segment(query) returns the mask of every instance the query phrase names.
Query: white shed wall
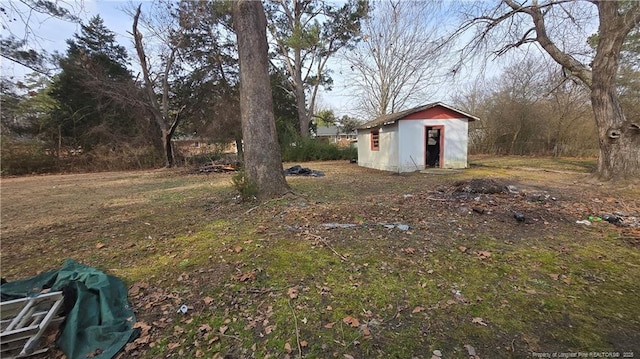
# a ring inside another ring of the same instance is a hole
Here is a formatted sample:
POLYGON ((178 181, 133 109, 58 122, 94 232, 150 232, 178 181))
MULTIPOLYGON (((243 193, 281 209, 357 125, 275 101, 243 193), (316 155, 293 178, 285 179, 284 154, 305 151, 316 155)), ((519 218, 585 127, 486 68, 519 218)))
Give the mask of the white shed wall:
POLYGON ((389 171, 398 172, 398 123, 379 128, 379 151, 371 151, 371 129, 358 130, 358 165, 360 166, 389 171))
POLYGON ((425 169, 425 127, 430 126, 444 126, 443 168, 467 168, 468 119, 406 119, 397 122, 399 129, 398 131, 400 140, 398 154, 398 167, 400 172, 410 172, 425 169))

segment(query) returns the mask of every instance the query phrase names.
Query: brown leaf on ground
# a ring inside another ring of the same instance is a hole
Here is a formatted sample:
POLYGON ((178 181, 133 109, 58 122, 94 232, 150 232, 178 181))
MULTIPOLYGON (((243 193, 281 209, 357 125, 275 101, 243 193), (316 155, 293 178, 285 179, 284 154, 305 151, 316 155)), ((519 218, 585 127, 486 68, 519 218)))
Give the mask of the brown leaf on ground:
POLYGON ((484 259, 491 258, 492 254, 491 252, 487 251, 478 251, 477 254, 479 259, 483 260, 484 259))
POLYGON ((333 327, 335 324, 335 322, 331 322, 326 324, 325 323, 324 328, 329 329, 333 328, 333 327))
POLYGON ((211 326, 207 324, 202 324, 198 329, 200 332, 205 333, 210 332, 212 330, 211 326))
POLYGON ((200 358, 204 356, 204 352, 202 350, 198 349, 197 351, 196 349, 195 356, 196 358, 200 358))
POLYGON ((300 346, 303 347, 303 348, 308 346, 308 342, 304 340, 303 339, 300 343, 300 346))
POLYGON ((417 251, 413 248, 411 247, 406 248, 402 249, 403 252, 407 254, 413 254, 417 251))
POLYGON ((292 287, 287 290, 287 295, 288 295, 290 299, 294 299, 298 297, 298 291, 297 287, 292 287))
POLYGON ((420 306, 416 306, 412 311, 413 314, 421 312, 426 308, 424 308, 420 306))
POLYGON ((105 243, 99 242, 94 246, 98 249, 101 249, 105 247, 107 245, 103 244, 105 243))
POLYGON ((559 274, 555 274, 551 273, 550 275, 549 273, 549 277, 550 277, 555 280, 558 280, 560 275, 559 274))
POLYGON ((212 298, 208 296, 204 298, 203 297, 203 301, 206 305, 210 305, 213 301, 213 298, 212 298))
POLYGON ((284 348, 287 353, 291 353, 292 352, 292 348, 290 343, 288 341, 286 344, 285 342, 284 348))
POLYGON ((237 246, 234 248, 234 252, 237 253, 239 253, 243 251, 243 247, 239 246, 237 246))
POLYGON ((167 347, 169 350, 173 350, 179 347, 180 345, 180 343, 169 343, 167 346, 167 347))
POLYGON ((228 330, 228 326, 222 326, 220 327, 219 328, 219 332, 222 334, 226 334, 224 333, 228 330))
POLYGON ((362 329, 362 333, 364 338, 367 339, 367 338, 371 338, 371 332, 367 325, 363 325, 361 329, 362 329))
POLYGON ((346 324, 351 326, 355 328, 359 327, 359 320, 356 318, 349 316, 346 317, 341 320, 346 324))
POLYGON ((464 246, 460 246, 459 245, 458 250, 463 253, 467 251, 468 248, 464 246))
POLYGON ((254 271, 250 271, 238 275, 234 277, 237 280, 241 282, 249 282, 255 280, 256 276, 256 274, 254 271))

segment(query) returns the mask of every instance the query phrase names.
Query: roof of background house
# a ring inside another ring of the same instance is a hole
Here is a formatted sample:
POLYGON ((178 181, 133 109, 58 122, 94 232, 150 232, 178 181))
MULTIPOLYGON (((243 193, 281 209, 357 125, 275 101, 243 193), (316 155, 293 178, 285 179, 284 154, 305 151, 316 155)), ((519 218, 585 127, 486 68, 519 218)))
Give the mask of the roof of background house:
POLYGON ((318 126, 316 130, 316 136, 319 137, 323 137, 341 135, 356 135, 355 131, 349 132, 351 133, 346 133, 344 132, 336 126, 318 126))
POLYGON ((367 129, 375 127, 394 123, 399 120, 409 115, 432 108, 437 106, 441 106, 455 112, 459 113, 471 121, 479 120, 479 118, 469 114, 445 104, 441 102, 436 102, 428 104, 410 109, 382 116, 361 125, 356 129, 367 129))

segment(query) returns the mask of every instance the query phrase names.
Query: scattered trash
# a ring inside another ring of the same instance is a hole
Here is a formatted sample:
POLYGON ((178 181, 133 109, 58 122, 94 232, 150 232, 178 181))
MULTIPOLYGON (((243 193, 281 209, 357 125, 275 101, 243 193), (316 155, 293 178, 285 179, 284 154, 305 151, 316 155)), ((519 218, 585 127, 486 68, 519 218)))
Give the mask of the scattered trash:
POLYGON ((380 225, 381 225, 388 229, 392 229, 396 228, 402 231, 408 231, 410 228, 410 226, 408 225, 396 222, 397 223, 380 223, 380 225))
POLYGON ((615 225, 622 225, 624 221, 620 216, 610 215, 606 214, 601 216, 602 220, 603 220, 615 225))
POLYGON ((285 170, 284 171, 285 175, 292 176, 300 176, 319 177, 323 177, 324 173, 320 171, 314 170, 307 168, 305 168, 299 165, 295 165, 295 166, 289 168, 285 170))
POLYGON ((442 357, 442 352, 439 350, 435 350, 434 349, 433 354, 438 357, 442 357))
POLYGON ((404 194, 403 197, 405 199, 413 197, 413 195, 411 194, 404 194))
POLYGON ((602 218, 597 216, 590 216, 589 215, 588 220, 592 222, 597 222, 602 221, 602 218))
POLYGON ((589 226, 592 224, 591 221, 587 220, 577 220, 576 223, 579 224, 583 224, 589 226))
POLYGON ((344 229, 355 228, 359 226, 360 225, 349 223, 325 223, 321 225, 327 229, 344 229))
POLYGON ((524 214, 516 212, 515 212, 513 216, 516 221, 519 222, 524 222, 526 218, 525 218, 524 214))
POLYGON ((186 314, 188 310, 188 309, 187 305, 183 305, 185 304, 181 305, 177 312, 178 313, 186 314))

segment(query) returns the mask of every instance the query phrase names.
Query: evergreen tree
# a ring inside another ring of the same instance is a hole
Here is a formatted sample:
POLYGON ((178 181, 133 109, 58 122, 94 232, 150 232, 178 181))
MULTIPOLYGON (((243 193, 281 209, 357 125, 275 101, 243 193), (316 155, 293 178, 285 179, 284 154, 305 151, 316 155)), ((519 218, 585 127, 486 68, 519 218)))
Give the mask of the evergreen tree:
POLYGON ((127 142, 138 130, 131 110, 127 108, 136 90, 131 75, 127 69, 127 54, 125 49, 116 42, 114 33, 107 28, 100 16, 95 16, 86 25, 82 25, 80 33, 67 41, 68 48, 65 56, 57 58, 62 72, 55 77, 52 86, 51 95, 57 102, 57 106, 52 115, 52 120, 49 125, 58 129, 63 145, 88 151, 98 145, 115 145, 119 142, 127 142))

